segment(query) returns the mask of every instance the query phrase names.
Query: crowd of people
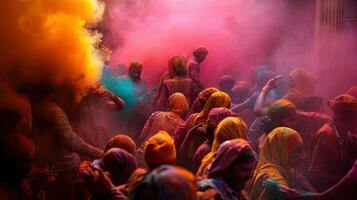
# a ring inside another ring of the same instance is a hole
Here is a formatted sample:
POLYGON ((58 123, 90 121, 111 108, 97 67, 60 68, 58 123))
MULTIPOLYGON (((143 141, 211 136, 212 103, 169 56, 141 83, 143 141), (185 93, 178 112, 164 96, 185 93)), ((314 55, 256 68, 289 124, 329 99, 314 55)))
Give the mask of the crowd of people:
POLYGON ((158 87, 149 91, 141 75, 144 65, 138 61, 130 63, 128 69, 123 65, 116 68, 105 65, 100 81, 85 91, 78 101, 78 90, 71 84, 53 87, 41 84, 34 90, 19 88, 20 93, 15 93, 1 85, 0 115, 2 133, 0 139, 0 199, 55 199, 67 200, 76 199, 141 200, 147 199, 158 200, 254 200, 301 199, 351 200, 357 197, 357 85, 326 102, 324 98, 316 95, 315 90, 318 79, 306 69, 296 68, 287 77, 286 90, 282 89, 282 78, 274 68, 264 65, 255 68, 249 81, 236 80, 233 75, 227 74, 220 79, 216 87, 206 87, 200 77, 201 64, 205 61, 208 51, 204 46, 194 50, 191 59, 178 55, 168 59, 168 69, 161 77, 158 87))

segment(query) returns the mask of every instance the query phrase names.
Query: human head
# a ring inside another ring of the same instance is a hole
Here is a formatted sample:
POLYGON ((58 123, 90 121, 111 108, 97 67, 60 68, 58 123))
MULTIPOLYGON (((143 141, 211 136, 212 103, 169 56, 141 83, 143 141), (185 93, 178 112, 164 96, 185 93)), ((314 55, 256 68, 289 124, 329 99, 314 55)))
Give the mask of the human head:
POLYGON ((193 52, 194 57, 195 57, 197 62, 200 63, 202 63, 205 59, 208 54, 208 50, 204 47, 200 47, 196 48, 193 52))
POLYGON ((350 95, 346 94, 343 94, 336 97, 328 102, 334 114, 334 118, 337 122, 342 123, 350 130, 354 129, 357 116, 357 99, 354 97, 350 95))
POLYGON ((28 138, 22 135, 18 134, 11 135, 3 136, 0 140, 0 159, 1 163, 0 170, 1 179, 9 181, 18 181, 26 177, 30 172, 32 168, 35 157, 35 147, 33 142, 28 138))
POLYGON ((256 83, 258 87, 263 87, 268 81, 276 76, 276 74, 274 72, 270 71, 265 71, 261 73, 257 76, 257 78, 256 83))
POLYGON ((281 126, 285 126, 289 127, 292 126, 295 120, 296 114, 296 109, 293 103, 292 104, 289 100, 283 99, 279 99, 266 109, 265 114, 262 119, 262 127, 267 134, 275 128, 281 126))
POLYGON ((237 104, 241 103, 247 98, 248 98, 249 93, 250 89, 250 87, 248 83, 244 81, 240 81, 236 84, 237 85, 233 87, 231 92, 232 94, 231 99, 232 97, 233 102, 237 104))
POLYGON ((228 94, 224 92, 219 91, 212 94, 207 101, 201 112, 201 115, 207 116, 208 114, 213 108, 220 107, 230 108, 231 102, 230 98, 228 94))
POLYGON ((211 144, 213 143, 214 137, 214 131, 220 122, 227 117, 236 116, 230 109, 222 107, 218 107, 220 108, 214 108, 209 112, 208 117, 206 123, 206 135, 211 144))
POLYGON ((174 165, 176 162, 176 151, 174 141, 168 133, 164 131, 160 131, 154 135, 147 140, 145 144, 144 155, 146 163, 148 166, 150 170, 152 170, 162 165, 169 164, 174 165))
POLYGON ((231 92, 232 89, 236 81, 235 80, 232 76, 228 75, 224 75, 224 77, 223 75, 219 81, 219 86, 220 90, 225 92, 227 93, 231 92))
POLYGON ((105 171, 109 172, 112 183, 117 186, 121 185, 126 183, 131 175, 136 169, 137 168, 136 164, 135 159, 131 154, 124 150, 119 148, 112 148, 107 151, 102 159, 101 164, 101 168, 105 171))
POLYGON ((250 144, 246 140, 242 139, 232 139, 234 140, 229 140, 220 145, 216 156, 211 166, 208 171, 208 177, 211 178, 219 177, 223 177, 226 182, 238 192, 243 189, 247 181, 252 177, 254 170, 256 166, 256 156, 250 144))
POLYGON ((143 67, 142 63, 138 61, 132 61, 134 62, 130 63, 128 73, 129 77, 134 81, 137 81, 141 79, 141 75, 143 67))
POLYGON ((215 136, 214 141, 212 147, 212 152, 214 152, 218 150, 219 145, 228 140, 239 138, 243 139, 247 139, 247 130, 248 130, 247 126, 243 120, 237 117, 227 117, 220 122, 217 127, 214 134, 215 136))
POLYGON ((145 200, 147 199, 164 200, 168 199, 173 200, 197 200, 197 185, 196 181, 195 176, 184 168, 166 165, 164 165, 154 170, 150 173, 145 176, 141 183, 135 187, 131 193, 129 193, 129 199, 134 200, 145 200))
POLYGON ((295 89, 301 93, 308 96, 311 96, 315 94, 315 90, 316 82, 317 81, 316 77, 309 72, 305 70, 300 68, 295 68, 289 75, 289 87, 295 89))
POLYGON ((126 151, 132 155, 135 156, 137 148, 136 144, 135 143, 129 136, 121 134, 117 134, 117 135, 110 139, 105 147, 105 152, 112 148, 118 148, 122 149, 126 151))
POLYGON ((171 95, 168 100, 168 105, 169 111, 173 112, 181 116, 182 117, 186 115, 184 114, 187 114, 189 108, 188 105, 186 98, 182 93, 175 93, 171 95))
POLYGON ((183 77, 187 75, 187 71, 185 65, 186 65, 185 62, 184 58, 181 56, 175 56, 171 58, 170 58, 168 62, 169 66, 169 71, 172 76, 174 76, 183 77))
POLYGON ((258 166, 259 167, 265 164, 274 164, 283 168, 287 170, 291 168, 295 168, 299 166, 302 162, 305 156, 303 149, 303 142, 298 132, 290 128, 284 127, 278 127, 268 134, 261 148, 259 157, 258 166))

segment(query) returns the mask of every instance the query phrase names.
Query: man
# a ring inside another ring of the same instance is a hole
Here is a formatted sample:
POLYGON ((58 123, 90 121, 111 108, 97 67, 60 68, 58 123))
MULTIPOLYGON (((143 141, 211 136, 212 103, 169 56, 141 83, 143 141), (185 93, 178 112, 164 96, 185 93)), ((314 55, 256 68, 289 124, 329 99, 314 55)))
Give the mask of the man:
POLYGON ((200 82, 199 78, 200 70, 200 65, 205 59, 208 54, 208 50, 204 47, 197 47, 193 52, 193 57, 188 61, 186 69, 187 67, 188 71, 188 75, 196 84, 202 88, 204 88, 203 87, 200 82))
POLYGON ((357 110, 357 99, 351 95, 343 94, 329 101, 329 104, 333 112, 333 121, 326 124, 318 131, 315 137, 312 148, 312 158, 309 171, 310 171, 312 180, 318 190, 321 191, 325 190, 337 183, 351 168, 357 157, 357 148, 356 150, 357 141, 355 133, 356 128, 357 110))

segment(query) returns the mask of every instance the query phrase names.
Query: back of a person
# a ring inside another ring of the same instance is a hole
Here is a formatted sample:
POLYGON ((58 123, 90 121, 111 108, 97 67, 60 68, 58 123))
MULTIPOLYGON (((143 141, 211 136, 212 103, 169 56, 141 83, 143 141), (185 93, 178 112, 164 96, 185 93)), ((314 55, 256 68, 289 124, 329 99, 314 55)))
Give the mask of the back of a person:
POLYGON ((72 168, 78 166, 80 161, 78 154, 71 152, 67 151, 62 145, 56 136, 56 130, 53 125, 53 118, 57 118, 60 122, 65 119, 65 114, 54 102, 48 101, 44 101, 35 106, 34 111, 34 121, 33 130, 34 140, 36 151, 36 156, 40 164, 45 167, 52 167, 54 171, 64 171, 72 168))
POLYGON ((177 78, 166 80, 164 83, 165 88, 167 89, 168 95, 168 96, 172 96, 171 95, 178 92, 183 94, 186 98, 187 102, 189 102, 191 106, 195 97, 193 89, 193 83, 192 79, 183 77, 177 77, 177 78))
POLYGON ((155 134, 160 131, 165 131, 171 135, 172 137, 178 127, 184 124, 184 120, 181 119, 180 116, 172 112, 155 112, 150 118, 150 126, 145 138, 142 139, 140 146, 141 150, 143 148, 146 140, 155 134))

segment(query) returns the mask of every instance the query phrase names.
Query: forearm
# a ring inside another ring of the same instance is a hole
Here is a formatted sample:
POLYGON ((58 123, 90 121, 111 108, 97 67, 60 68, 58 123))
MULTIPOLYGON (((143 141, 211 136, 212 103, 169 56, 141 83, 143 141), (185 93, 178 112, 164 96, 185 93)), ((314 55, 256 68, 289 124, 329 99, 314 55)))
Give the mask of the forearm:
POLYGON ((269 88, 265 87, 261 90, 261 91, 256 100, 254 108, 254 114, 259 117, 263 115, 263 113, 264 103, 269 92, 270 91, 269 88))

